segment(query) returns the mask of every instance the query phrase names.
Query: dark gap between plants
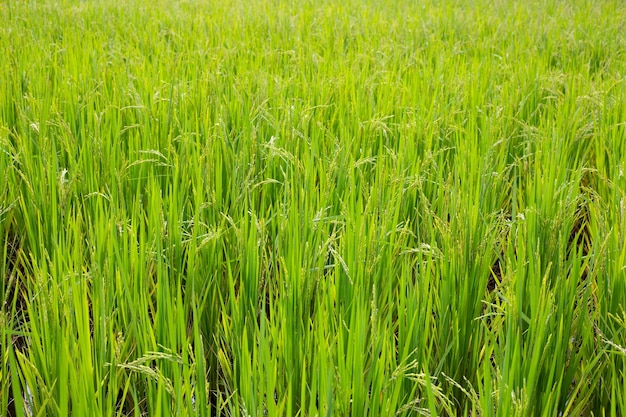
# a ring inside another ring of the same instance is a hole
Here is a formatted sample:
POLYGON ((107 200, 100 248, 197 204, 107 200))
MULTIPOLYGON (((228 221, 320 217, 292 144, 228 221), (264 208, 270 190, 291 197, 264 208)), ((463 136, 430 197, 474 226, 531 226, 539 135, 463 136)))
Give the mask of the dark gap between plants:
MULTIPOLYGON (((25 329, 28 322, 26 295, 25 294, 26 290, 23 286, 22 281, 18 278, 26 276, 26 269, 22 262, 25 257, 19 257, 23 247, 18 234, 17 234, 9 224, 9 230, 3 235, 4 241, 2 247, 6 257, 4 261, 4 266, 5 276, 2 277, 3 281, 2 286, 3 291, 1 303, 1 314, 6 318, 5 329, 12 331, 18 329, 25 329)), ((15 400, 10 372, 7 376, 8 384, 7 416, 12 417, 17 415, 15 404, 15 400)), ((14 350, 24 353, 28 349, 27 339, 23 336, 12 335, 10 341, 14 350)), ((0 345, 0 352, 7 352, 5 347, 0 345)))

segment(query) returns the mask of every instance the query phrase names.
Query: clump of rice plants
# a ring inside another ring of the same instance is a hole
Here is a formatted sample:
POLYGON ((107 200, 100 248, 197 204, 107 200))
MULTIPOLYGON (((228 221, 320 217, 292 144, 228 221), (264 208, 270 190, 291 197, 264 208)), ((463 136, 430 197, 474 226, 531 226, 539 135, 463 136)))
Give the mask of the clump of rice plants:
POLYGON ((618 1, 401 1, 159 0, 150 4, 140 1, 19 1, 0 5, 0 251, 0 415, 205 416, 621 416, 626 414, 626 64, 625 7, 618 1))

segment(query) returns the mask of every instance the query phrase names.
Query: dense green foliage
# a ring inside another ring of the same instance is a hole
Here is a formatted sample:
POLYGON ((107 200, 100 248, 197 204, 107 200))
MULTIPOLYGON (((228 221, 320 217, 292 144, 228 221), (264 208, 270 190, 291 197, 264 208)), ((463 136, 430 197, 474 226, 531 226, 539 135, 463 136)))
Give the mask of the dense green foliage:
POLYGON ((0 2, 0 399, 0 415, 265 416, 537 416, 626 416, 626 7, 621 0, 571 1, 455 0, 188 1, 18 0, 0 2))

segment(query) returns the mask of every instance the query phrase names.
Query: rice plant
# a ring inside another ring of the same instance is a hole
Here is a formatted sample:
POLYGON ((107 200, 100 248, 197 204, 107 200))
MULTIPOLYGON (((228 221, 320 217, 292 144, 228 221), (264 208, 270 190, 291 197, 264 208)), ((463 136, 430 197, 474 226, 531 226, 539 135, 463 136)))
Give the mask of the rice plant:
POLYGON ((626 7, 619 1, 496 0, 408 1, 159 0, 149 3, 137 0, 19 0, 0 4, 0 205, 0 416, 97 416, 626 416, 626 117, 626 7))

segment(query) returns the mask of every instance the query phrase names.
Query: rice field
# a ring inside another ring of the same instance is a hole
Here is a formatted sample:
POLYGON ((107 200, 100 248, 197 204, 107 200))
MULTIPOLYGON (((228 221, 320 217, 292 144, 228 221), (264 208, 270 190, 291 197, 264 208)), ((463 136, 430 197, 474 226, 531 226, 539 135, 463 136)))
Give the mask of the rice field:
POLYGON ((154 0, 0 0, 0 284, 0 416, 502 416, 626 416, 626 5, 620 0, 318 0, 154 0))

